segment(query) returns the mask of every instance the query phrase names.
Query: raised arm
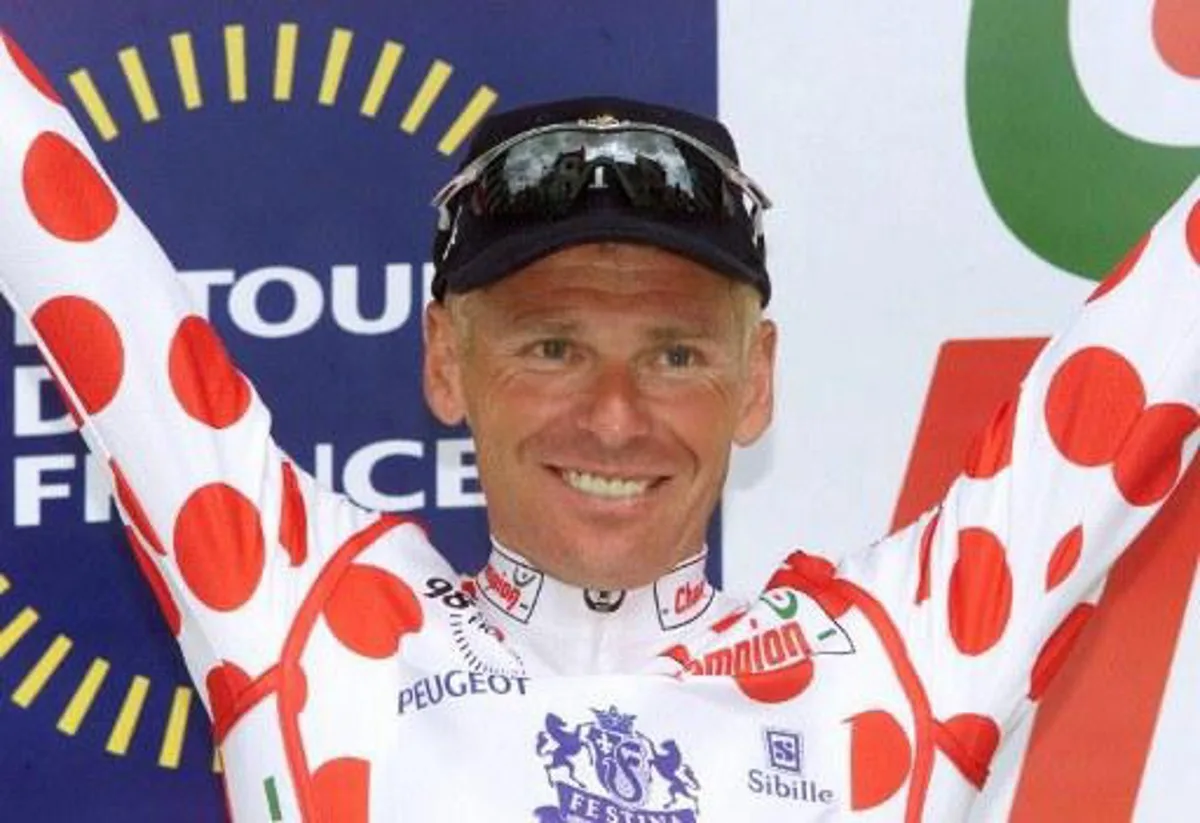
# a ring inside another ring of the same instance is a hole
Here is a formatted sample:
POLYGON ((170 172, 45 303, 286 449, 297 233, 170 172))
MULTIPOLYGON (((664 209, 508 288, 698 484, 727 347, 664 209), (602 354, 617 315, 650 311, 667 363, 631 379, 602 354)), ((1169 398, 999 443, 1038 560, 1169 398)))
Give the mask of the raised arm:
POLYGON ((1093 609, 1086 603, 1109 568, 1171 495, 1196 449, 1200 377, 1200 184, 1194 184, 1091 296, 1072 325, 1044 348, 1015 398, 1002 408, 980 438, 942 504, 906 529, 845 560, 837 569, 816 558, 794 554, 775 575, 771 585, 801 588, 830 603, 851 603, 873 612, 872 623, 891 638, 892 662, 907 686, 917 717, 916 764, 939 749, 969 781, 981 786, 998 742, 1043 692, 1093 609))
POLYGON ((198 684, 227 660, 251 676, 274 663, 296 607, 323 564, 323 555, 372 519, 338 497, 322 493, 275 447, 270 434, 271 417, 253 388, 233 364, 207 321, 195 313, 169 260, 109 180, 56 94, 10 39, 4 38, 0 51, 0 286, 18 314, 26 319, 91 449, 111 466, 116 497, 138 555, 198 684))

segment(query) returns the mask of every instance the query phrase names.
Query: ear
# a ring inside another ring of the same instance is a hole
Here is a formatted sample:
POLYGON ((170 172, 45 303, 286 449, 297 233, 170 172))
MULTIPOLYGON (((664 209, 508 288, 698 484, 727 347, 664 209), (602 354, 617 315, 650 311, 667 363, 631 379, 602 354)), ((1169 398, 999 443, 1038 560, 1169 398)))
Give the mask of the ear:
POLYGON ((463 421, 466 413, 465 397, 462 388, 462 365, 460 359, 461 354, 453 319, 445 305, 437 301, 429 303, 426 309, 423 326, 424 340, 423 388, 428 406, 438 420, 446 425, 454 425, 463 421))
POLYGON ((734 442, 741 446, 751 445, 766 431, 773 417, 774 393, 774 379, 776 356, 777 332, 775 324, 769 320, 762 320, 755 330, 747 355, 747 378, 737 423, 734 429, 734 442))

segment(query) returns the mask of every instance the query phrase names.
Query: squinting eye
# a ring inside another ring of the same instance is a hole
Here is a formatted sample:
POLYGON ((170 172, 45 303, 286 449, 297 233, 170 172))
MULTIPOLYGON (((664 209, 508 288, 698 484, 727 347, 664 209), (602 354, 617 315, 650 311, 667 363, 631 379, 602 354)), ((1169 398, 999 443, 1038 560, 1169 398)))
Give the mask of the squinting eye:
POLYGON ((568 351, 568 344, 566 340, 558 339, 549 339, 541 341, 537 344, 537 352, 540 357, 552 360, 561 360, 566 358, 568 351))
POLYGON ((691 348, 681 345, 676 345, 668 348, 664 351, 664 359, 667 365, 673 368, 684 368, 695 364, 696 358, 696 352, 691 348))

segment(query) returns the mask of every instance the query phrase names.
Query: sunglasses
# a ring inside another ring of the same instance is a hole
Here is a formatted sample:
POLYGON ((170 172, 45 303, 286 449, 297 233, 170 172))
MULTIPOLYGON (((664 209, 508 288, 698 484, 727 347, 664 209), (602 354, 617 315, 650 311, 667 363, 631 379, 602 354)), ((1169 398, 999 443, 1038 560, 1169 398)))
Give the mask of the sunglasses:
POLYGON ((690 220, 728 222, 744 225, 754 247, 763 253, 762 215, 772 204, 761 188, 726 155, 689 134, 668 127, 605 116, 581 121, 540 126, 512 136, 473 159, 438 192, 431 203, 439 213, 438 227, 441 238, 436 250, 440 258, 449 251, 460 220, 467 213, 472 219, 518 224, 522 222, 555 220, 569 215, 587 195, 617 196, 623 207, 657 220, 690 220))

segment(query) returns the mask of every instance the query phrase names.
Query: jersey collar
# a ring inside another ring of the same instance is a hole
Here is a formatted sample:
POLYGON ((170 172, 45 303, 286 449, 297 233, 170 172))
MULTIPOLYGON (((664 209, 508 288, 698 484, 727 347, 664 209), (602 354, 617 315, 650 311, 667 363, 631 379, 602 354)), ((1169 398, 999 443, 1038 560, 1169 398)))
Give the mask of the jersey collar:
POLYGON ((679 641, 679 636, 706 623, 700 620, 721 596, 705 578, 706 551, 686 559, 648 586, 624 590, 583 589, 553 578, 516 553, 495 541, 488 561, 474 579, 480 610, 526 655, 552 658, 558 671, 602 671, 626 667, 642 656, 651 657, 667 644, 679 641))

